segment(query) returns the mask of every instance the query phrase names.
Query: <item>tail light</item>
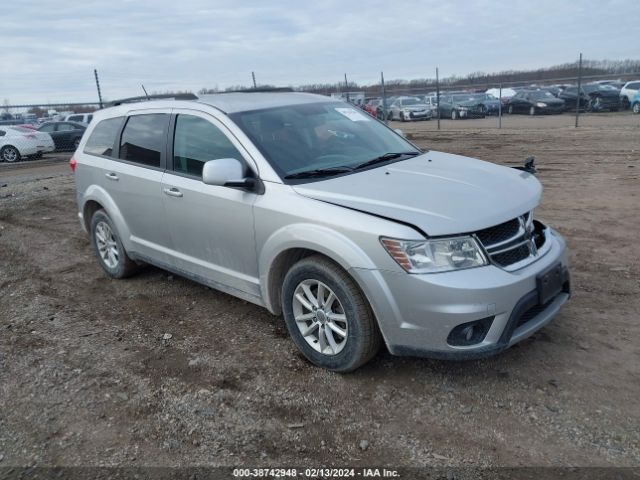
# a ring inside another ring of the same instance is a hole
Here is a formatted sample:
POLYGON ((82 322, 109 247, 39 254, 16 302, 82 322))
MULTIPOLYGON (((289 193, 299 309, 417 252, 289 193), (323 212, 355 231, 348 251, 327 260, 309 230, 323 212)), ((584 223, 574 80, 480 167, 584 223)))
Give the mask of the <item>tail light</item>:
POLYGON ((71 157, 69 164, 71 169, 74 174, 75 172, 75 171, 77 163, 74 157, 71 157))

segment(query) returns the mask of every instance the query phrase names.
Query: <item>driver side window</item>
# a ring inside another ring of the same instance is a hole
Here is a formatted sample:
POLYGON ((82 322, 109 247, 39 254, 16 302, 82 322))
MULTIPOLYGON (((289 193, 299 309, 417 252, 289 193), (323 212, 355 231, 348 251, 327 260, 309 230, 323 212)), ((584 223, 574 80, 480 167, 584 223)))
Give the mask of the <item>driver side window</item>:
POLYGON ((201 177, 204 163, 210 160, 226 158, 233 158, 242 161, 243 157, 223 132, 213 124, 203 118, 190 115, 177 115, 174 134, 173 165, 174 171, 194 176, 201 177))

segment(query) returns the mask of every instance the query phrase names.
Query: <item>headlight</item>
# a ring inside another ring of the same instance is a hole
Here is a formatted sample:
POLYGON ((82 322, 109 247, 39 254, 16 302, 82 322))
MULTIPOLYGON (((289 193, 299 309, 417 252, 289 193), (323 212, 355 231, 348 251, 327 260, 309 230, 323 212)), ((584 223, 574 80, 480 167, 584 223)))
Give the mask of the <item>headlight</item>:
POLYGON ((435 273, 476 267, 487 265, 487 260, 474 238, 466 236, 447 238, 415 241, 387 238, 381 237, 381 243, 394 260, 405 270, 410 273, 435 273))
POLYGON ((536 105, 538 107, 547 107, 547 104, 542 102, 537 102, 536 105))

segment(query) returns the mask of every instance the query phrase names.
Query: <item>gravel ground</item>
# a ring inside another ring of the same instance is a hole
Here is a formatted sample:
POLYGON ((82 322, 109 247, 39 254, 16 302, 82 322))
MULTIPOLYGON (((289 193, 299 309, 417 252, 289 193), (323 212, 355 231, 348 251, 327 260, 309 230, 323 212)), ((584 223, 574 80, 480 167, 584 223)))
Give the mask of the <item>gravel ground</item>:
POLYGON ((55 163, 32 175, 10 173, 15 167, 0 170, 0 465, 147 465, 460 466, 572 465, 577 466, 640 466, 640 346, 640 256, 638 212, 640 185, 639 116, 587 116, 581 129, 568 128, 570 116, 551 118, 511 117, 503 130, 474 128, 474 120, 447 124, 440 133, 433 122, 399 125, 418 145, 507 164, 520 163, 528 154, 536 155, 545 194, 537 215, 565 235, 571 250, 573 297, 554 322, 530 339, 496 357, 476 362, 450 362, 394 357, 383 351, 369 364, 349 376, 330 373, 309 365, 290 342, 282 319, 248 303, 151 267, 129 280, 110 280, 102 273, 77 222, 73 178, 55 163), (543 121, 558 128, 536 128, 543 121))

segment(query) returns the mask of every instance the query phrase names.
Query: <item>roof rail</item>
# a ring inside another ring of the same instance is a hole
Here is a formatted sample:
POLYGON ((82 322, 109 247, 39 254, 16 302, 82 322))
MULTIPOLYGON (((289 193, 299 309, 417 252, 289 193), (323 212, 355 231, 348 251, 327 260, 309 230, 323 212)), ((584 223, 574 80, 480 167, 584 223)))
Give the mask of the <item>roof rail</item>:
POLYGON ((253 88, 234 90, 219 92, 212 93, 212 95, 232 93, 258 93, 281 92, 295 92, 291 87, 257 87, 253 88))
POLYGON ((164 94, 148 95, 133 97, 117 100, 111 102, 107 102, 107 106, 116 106, 127 103, 131 103, 154 100, 162 99, 185 100, 197 100, 198 98, 195 94, 191 93, 181 93, 177 94, 164 94))

